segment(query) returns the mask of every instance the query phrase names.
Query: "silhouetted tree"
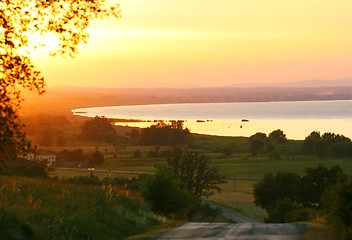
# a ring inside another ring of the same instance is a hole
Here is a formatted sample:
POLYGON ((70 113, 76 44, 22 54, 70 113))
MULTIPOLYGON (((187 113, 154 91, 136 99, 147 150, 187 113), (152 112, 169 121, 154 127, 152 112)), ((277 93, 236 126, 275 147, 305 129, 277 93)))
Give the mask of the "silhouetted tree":
POLYGON ((306 175, 300 178, 297 184, 298 188, 297 189, 297 201, 303 204, 307 207, 320 208, 321 204, 321 195, 328 187, 337 183, 339 179, 344 179, 345 177, 343 173, 341 168, 338 166, 333 167, 329 169, 320 165, 316 168, 309 168, 305 169, 306 175))
POLYGON ((113 142, 116 140, 117 136, 115 129, 112 126, 108 119, 104 117, 99 117, 97 116, 94 118, 86 121, 83 125, 81 135, 82 139, 90 141, 105 142, 113 142))
POLYGON ((182 144, 186 142, 186 137, 190 134, 189 129, 183 129, 183 122, 173 122, 170 124, 158 123, 147 128, 144 128, 141 130, 139 144, 144 145, 168 145, 175 146, 179 144, 182 144))
POLYGON ((328 132, 320 136, 320 133, 315 131, 310 134, 303 142, 303 152, 307 154, 314 154, 320 157, 328 156, 341 157, 348 157, 352 156, 352 144, 351 139, 341 135, 328 132))
POLYGON ((268 211, 276 207, 277 202, 281 199, 285 199, 285 198, 289 199, 294 200, 297 194, 297 183, 300 176, 295 173, 285 173, 279 172, 275 174, 271 173, 265 174, 262 180, 255 184, 254 187, 253 194, 255 199, 254 203, 268 211))
POLYGON ((264 148, 265 144, 266 135, 267 134, 258 132, 258 133, 255 134, 249 137, 250 150, 253 155, 255 156, 264 148))
POLYGON ((103 154, 99 151, 98 150, 94 152, 88 161, 89 164, 93 165, 93 166, 102 164, 104 160, 104 158, 103 154))
POLYGON ((59 47, 52 54, 54 55, 58 53, 63 55, 74 56, 77 52, 77 46, 81 41, 85 42, 88 36, 85 30, 92 19, 105 16, 113 15, 119 17, 118 5, 113 6, 109 6, 105 0, 83 0, 79 1, 61 0, 56 1, 38 0, 14 0, 12 1, 2 1, 0 5, 0 114, 0 153, 1 157, 8 157, 16 155, 16 151, 26 151, 30 146, 22 130, 23 126, 18 119, 18 111, 22 99, 20 93, 20 89, 34 90, 41 94, 44 92, 44 79, 34 67, 28 55, 23 50, 31 44, 41 45, 42 43, 36 39, 36 42, 30 42, 30 35, 37 34, 43 36, 48 35, 52 35, 57 37, 59 41, 59 47))
POLYGON ((196 198, 207 197, 211 195, 216 191, 220 192, 221 190, 219 184, 226 182, 225 177, 220 174, 216 168, 210 166, 208 159, 204 155, 197 152, 186 152, 182 154, 178 154, 171 158, 167 159, 168 166, 172 171, 175 177, 175 178, 179 179, 182 187, 193 193, 196 198))
POLYGON ((315 146, 317 141, 321 140, 320 132, 316 131, 313 131, 310 135, 306 137, 303 143, 303 152, 306 154, 315 154, 316 150, 315 151, 316 146, 315 146))
POLYGON ((340 235, 340 239, 344 240, 348 240, 352 239, 352 220, 351 216, 352 208, 352 180, 350 180, 342 183, 340 182, 334 185, 327 190, 322 197, 322 201, 325 214, 326 212, 327 223, 335 228, 340 235))
POLYGON ((186 190, 181 188, 180 183, 174 177, 171 170, 165 166, 159 166, 155 174, 148 177, 146 181, 145 186, 142 191, 142 195, 147 202, 151 205, 152 210, 160 214, 168 216, 172 214, 179 213, 186 210, 190 206, 191 202, 191 196, 186 190))
POLYGON ((282 130, 278 129, 270 133, 268 137, 270 141, 271 141, 275 143, 286 143, 287 141, 286 135, 284 134, 282 130))

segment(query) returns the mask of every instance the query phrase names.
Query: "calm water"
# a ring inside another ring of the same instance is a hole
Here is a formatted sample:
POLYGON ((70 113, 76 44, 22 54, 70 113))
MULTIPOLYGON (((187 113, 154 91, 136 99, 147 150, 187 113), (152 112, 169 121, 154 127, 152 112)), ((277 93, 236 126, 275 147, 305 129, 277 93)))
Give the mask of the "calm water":
MULTIPOLYGON (((274 130, 279 129, 283 130, 289 139, 303 139, 313 131, 317 130, 322 133, 327 132, 332 132, 342 134, 348 137, 352 138, 352 128, 350 125, 352 122, 352 100, 344 101, 311 101, 289 102, 231 103, 203 103, 181 104, 169 104, 147 105, 125 106, 103 107, 78 109, 73 110, 74 115, 91 116, 89 117, 102 116, 116 118, 150 120, 185 120, 185 126, 191 129, 191 132, 207 134, 229 136, 249 136, 259 131, 269 133, 274 130), (250 122, 242 122, 241 119, 248 119, 250 122), (205 122, 200 122, 196 120, 202 120, 205 122)), ((143 123, 128 123, 129 126, 136 126, 143 127, 151 125, 151 123, 141 122, 143 123)))

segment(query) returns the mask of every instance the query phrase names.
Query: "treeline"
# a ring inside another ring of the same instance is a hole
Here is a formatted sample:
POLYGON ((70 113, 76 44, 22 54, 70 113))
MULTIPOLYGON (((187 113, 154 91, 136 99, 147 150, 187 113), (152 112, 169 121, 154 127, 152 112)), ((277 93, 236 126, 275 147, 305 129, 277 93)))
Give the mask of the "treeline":
POLYGON ((267 222, 278 223, 304 221, 320 218, 326 218, 328 224, 332 225, 337 231, 341 235, 341 239, 352 239, 352 226, 351 215, 352 203, 351 199, 352 193, 352 179, 342 172, 340 167, 336 166, 329 169, 320 165, 316 168, 306 168, 305 175, 301 176, 295 173, 285 172, 267 173, 261 181, 254 185, 254 189, 253 194, 255 199, 254 203, 267 211, 268 217, 264 220, 267 222))
POLYGON ((99 142, 108 142, 113 143, 114 146, 118 145, 122 143, 129 143, 141 145, 153 145, 174 146, 185 143, 187 137, 190 133, 189 129, 183 127, 183 121, 175 121, 168 124, 161 122, 146 128, 140 130, 132 129, 129 134, 129 139, 126 139, 126 136, 122 137, 117 135, 116 131, 108 119, 104 117, 96 117, 86 121, 83 125, 81 133, 81 139, 83 140, 99 142))
POLYGON ((352 143, 351 139, 342 135, 329 132, 325 133, 321 135, 319 131, 314 131, 309 135, 302 141, 288 141, 285 134, 282 130, 278 129, 270 133, 268 136, 264 133, 259 132, 253 135, 248 138, 248 142, 249 150, 254 156, 260 153, 267 154, 271 157, 280 158, 281 154, 286 154, 288 155, 293 152, 297 154, 314 155, 320 157, 324 157, 328 156, 333 157, 352 157, 352 143), (286 148, 286 151, 281 149, 285 149, 284 145, 292 145, 293 142, 301 143, 286 148))
POLYGON ((322 134, 321 136, 319 132, 315 131, 305 138, 303 145, 303 153, 308 154, 316 155, 320 157, 328 156, 341 157, 352 157, 352 144, 351 139, 346 137, 342 135, 331 133, 330 132, 322 134))

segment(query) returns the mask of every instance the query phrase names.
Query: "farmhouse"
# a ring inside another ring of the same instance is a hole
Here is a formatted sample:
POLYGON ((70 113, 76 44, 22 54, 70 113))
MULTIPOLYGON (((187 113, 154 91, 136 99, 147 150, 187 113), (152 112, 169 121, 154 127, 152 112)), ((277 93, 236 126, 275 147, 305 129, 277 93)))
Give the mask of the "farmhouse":
POLYGON ((18 158, 20 158, 24 159, 41 163, 45 164, 48 166, 55 166, 56 156, 54 152, 46 151, 39 151, 36 153, 29 153, 22 155, 18 155, 18 158))

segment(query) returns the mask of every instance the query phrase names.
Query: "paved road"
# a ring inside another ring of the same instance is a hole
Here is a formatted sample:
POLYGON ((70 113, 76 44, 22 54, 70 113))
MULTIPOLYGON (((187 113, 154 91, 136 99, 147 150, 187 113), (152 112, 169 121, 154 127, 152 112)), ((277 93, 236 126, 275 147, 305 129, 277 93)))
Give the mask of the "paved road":
POLYGON ((231 219, 237 222, 238 223, 261 223, 260 221, 253 218, 248 217, 240 214, 232 210, 216 205, 212 203, 208 202, 211 206, 215 208, 216 207, 220 208, 222 211, 223 216, 224 216, 229 219, 231 219))
POLYGON ((203 239, 210 240, 299 240, 301 236, 307 229, 306 225, 292 224, 275 224, 253 223, 240 223, 236 224, 220 223, 187 223, 164 233, 157 237, 155 240, 199 240, 203 239))
MULTIPOLYGON (((163 233, 154 240, 191 240, 198 240, 202 239, 211 240, 297 240, 301 239, 301 235, 309 229, 304 224, 266 224, 252 218, 240 214, 229 209, 220 207, 223 211, 223 215, 228 218, 235 220, 238 224, 220 223, 187 223, 171 230, 163 233)), ((210 204, 215 207, 217 205, 210 204)))

